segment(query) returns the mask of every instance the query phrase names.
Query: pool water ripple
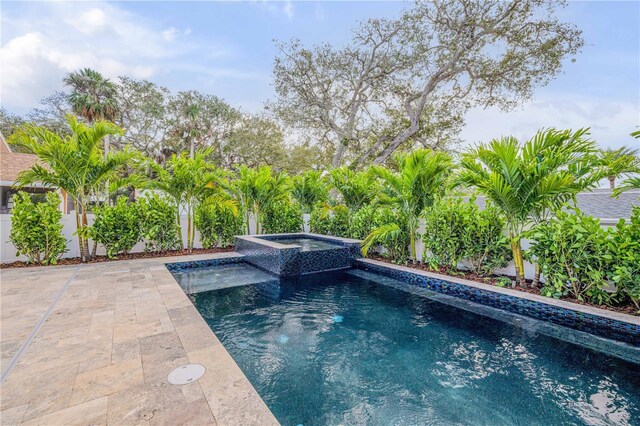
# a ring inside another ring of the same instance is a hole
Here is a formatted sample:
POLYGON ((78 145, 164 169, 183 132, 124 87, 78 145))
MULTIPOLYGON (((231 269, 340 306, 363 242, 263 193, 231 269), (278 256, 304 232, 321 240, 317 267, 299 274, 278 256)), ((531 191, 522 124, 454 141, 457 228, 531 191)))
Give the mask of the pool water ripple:
POLYGON ((278 419, 284 425, 329 425, 352 424, 390 425, 438 424, 521 425, 580 424, 640 424, 640 365, 539 333, 537 327, 520 327, 390 286, 388 280, 377 280, 373 274, 362 276, 343 272, 307 276, 273 283, 228 288, 191 295, 195 305, 278 419))

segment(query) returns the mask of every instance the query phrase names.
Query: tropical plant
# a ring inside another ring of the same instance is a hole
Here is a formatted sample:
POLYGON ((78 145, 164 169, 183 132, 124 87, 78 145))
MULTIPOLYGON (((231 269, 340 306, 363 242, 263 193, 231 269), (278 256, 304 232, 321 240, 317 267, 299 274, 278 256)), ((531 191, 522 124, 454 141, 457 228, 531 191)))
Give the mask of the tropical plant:
POLYGON ((607 245, 611 232, 601 227, 599 219, 583 214, 576 209, 575 213, 559 210, 552 219, 535 226, 525 234, 532 242, 531 247, 524 253, 526 258, 536 260, 540 266, 545 278, 545 284, 540 291, 543 295, 557 298, 569 294, 579 300, 589 299, 599 303, 608 302, 611 296, 606 292, 609 261, 607 250, 607 245))
POLYGON ((38 157, 39 162, 30 169, 21 173, 16 181, 16 186, 24 186, 38 182, 46 186, 62 189, 74 200, 80 250, 82 261, 87 261, 89 257, 89 247, 85 233, 88 226, 87 215, 91 201, 108 198, 104 190, 106 181, 111 181, 109 191, 114 193, 120 188, 129 186, 137 180, 138 176, 132 175, 125 178, 118 178, 118 174, 128 165, 133 165, 136 156, 128 150, 108 154, 104 159, 99 144, 105 136, 118 134, 122 131, 114 124, 104 121, 98 121, 89 126, 79 122, 70 114, 65 117, 71 131, 70 135, 62 137, 41 127, 26 124, 10 137, 11 143, 21 146, 38 157))
MULTIPOLYGON (((150 165, 155 174, 155 178, 148 183, 147 187, 163 192, 174 200, 176 207, 175 215, 177 224, 181 227, 181 209, 185 210, 187 214, 187 233, 186 250, 192 252, 195 235, 195 227, 193 222, 194 210, 198 204, 207 200, 211 203, 217 203, 237 210, 237 203, 225 192, 229 185, 222 171, 216 168, 205 160, 209 151, 202 152, 196 152, 193 158, 184 153, 172 156, 163 167, 153 162, 150 165)), ((184 249, 184 242, 180 234, 181 245, 184 249)))
POLYGON ((613 233, 608 245, 608 258, 612 265, 607 276, 618 288, 620 293, 629 298, 640 312, 640 207, 634 207, 629 223, 623 219, 620 219, 613 233))
POLYGON ((266 208, 263 213, 263 222, 264 232, 268 234, 277 233, 295 233, 301 231, 303 223, 301 206, 297 202, 293 202, 286 200, 273 203, 266 208))
POLYGON ((380 246, 383 250, 382 255, 397 263, 405 263, 409 255, 409 249, 411 241, 408 230, 408 221, 405 214, 389 207, 385 207, 377 211, 374 223, 374 230, 366 237, 362 243, 362 253, 366 257, 373 246, 380 246))
MULTIPOLYGON (((547 221, 552 212, 565 203, 572 201, 576 193, 594 186, 601 177, 595 172, 597 164, 597 160, 595 144, 589 139, 587 129, 558 131, 553 129, 538 132, 532 139, 521 145, 513 136, 493 140, 467 152, 462 157, 458 183, 474 188, 485 196, 499 209, 506 221, 516 270, 516 280, 523 286, 525 282, 521 242, 522 234, 527 226, 547 221)), ((537 266, 533 286, 537 285, 540 270, 537 266)))
POLYGON ((66 240, 62 233, 63 226, 61 222, 62 214, 59 208, 60 198, 55 192, 47 192, 45 202, 34 203, 28 194, 20 191, 14 195, 14 206, 12 210, 10 240, 17 250, 17 256, 26 255, 29 263, 44 264, 55 264, 62 254, 67 251, 66 240))
POLYGON ((410 256, 417 261, 416 246, 417 231, 419 218, 425 208, 432 205, 437 195, 442 194, 447 187, 449 177, 454 166, 451 156, 446 153, 423 149, 418 149, 408 154, 400 154, 396 156, 397 171, 393 171, 383 166, 374 166, 371 171, 383 181, 383 189, 378 196, 378 203, 391 206, 406 217, 410 242, 410 256))
POLYGON ((326 184, 324 181, 320 172, 311 170, 312 171, 307 171, 293 178, 291 193, 294 198, 295 198, 302 208, 303 213, 310 213, 316 205, 327 201, 328 197, 328 189, 326 184))
POLYGON ((640 189, 640 177, 631 177, 623 181, 622 185, 616 188, 615 189, 613 195, 617 197, 621 194, 621 193, 626 192, 631 190, 640 189))
POLYGON ((351 212, 346 206, 342 205, 332 206, 331 222, 330 225, 329 234, 334 236, 343 237, 349 237, 350 222, 350 218, 351 212))
POLYGON ((317 234, 328 235, 331 233, 331 207, 327 204, 321 206, 317 206, 311 213, 309 223, 310 231, 317 234))
POLYGON ((491 274, 497 267, 506 267, 510 256, 510 248, 507 237, 503 235, 504 227, 504 221, 493 207, 488 206, 484 209, 480 210, 474 200, 464 200, 460 198, 447 198, 439 200, 425 212, 425 231, 423 235, 423 240, 425 248, 425 260, 431 267, 436 268, 442 267, 447 269, 456 270, 460 262, 467 261, 475 274, 491 274))
POLYGON ((633 150, 627 147, 622 147, 618 149, 607 148, 600 151, 600 164, 603 169, 602 173, 609 181, 611 190, 615 188, 615 183, 616 179, 622 176, 627 176, 633 173, 640 173, 640 157, 638 157, 638 150, 633 150))
POLYGON ((349 235, 351 238, 364 240, 375 228, 376 206, 370 205, 366 205, 358 210, 353 214, 351 215, 349 235))
POLYGON ((142 236, 145 242, 145 251, 163 252, 180 248, 180 227, 176 222, 176 208, 175 201, 152 192, 142 197, 137 201, 139 210, 142 236))
POLYGON ((105 247, 106 251, 107 257, 112 258, 116 257, 119 253, 127 254, 142 237, 142 225, 138 203, 127 203, 127 198, 121 197, 117 201, 113 206, 105 204, 94 209, 94 222, 88 230, 88 236, 105 247))
MULTIPOLYGON (((117 86, 108 79, 104 78, 98 71, 87 68, 78 71, 69 73, 64 80, 65 84, 71 87, 72 91, 69 97, 69 102, 74 113, 91 123, 98 121, 98 120, 115 121, 118 113, 117 94, 117 86)), ((109 134, 104 137, 104 150, 106 156, 109 152, 109 134)))
POLYGON ((425 250, 424 261, 433 269, 443 268, 454 271, 458 269, 458 264, 464 259, 467 239, 465 235, 474 212, 474 205, 459 198, 446 198, 438 200, 424 212, 425 230, 422 238, 425 250))
POLYGON ((200 233, 200 240, 204 248, 210 248, 218 246, 226 247, 232 244, 235 236, 241 233, 244 225, 243 216, 239 210, 226 203, 210 202, 200 203, 195 212, 195 224, 196 228, 200 233))
POLYGON ((370 204, 374 199, 376 195, 377 189, 375 178, 371 173, 365 172, 356 172, 346 167, 342 167, 331 170, 330 175, 331 184, 340 194, 343 202, 350 210, 355 211, 366 205, 370 204))
POLYGON ((256 220, 256 231, 258 234, 262 233, 263 212, 273 204, 280 201, 286 200, 289 196, 288 191, 290 187, 290 180, 288 176, 285 172, 276 173, 268 166, 261 166, 256 169, 252 169, 242 165, 239 169, 239 174, 238 178, 235 182, 236 192, 246 216, 247 234, 250 234, 249 221, 249 216, 251 212, 256 220))

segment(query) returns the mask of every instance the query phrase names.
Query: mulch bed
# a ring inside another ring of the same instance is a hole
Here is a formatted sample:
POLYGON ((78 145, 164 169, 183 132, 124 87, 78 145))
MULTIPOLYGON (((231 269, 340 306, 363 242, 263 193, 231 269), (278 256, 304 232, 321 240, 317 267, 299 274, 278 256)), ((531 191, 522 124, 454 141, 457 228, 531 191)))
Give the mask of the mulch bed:
MULTIPOLYGON (((497 285, 500 278, 504 278, 504 276, 494 275, 496 276, 481 276, 471 272, 459 270, 452 274, 451 272, 442 268, 437 270, 432 269, 423 263, 411 264, 413 263, 406 263, 401 265, 414 269, 460 278, 491 285, 497 285)), ((638 312, 634 305, 630 303, 623 305, 612 306, 608 305, 600 305, 578 300, 572 297, 564 296, 561 300, 602 309, 636 316, 640 316, 640 312, 638 312)), ((515 286, 510 285, 504 287, 519 291, 537 295, 541 295, 540 288, 533 288, 529 286, 532 281, 527 281, 527 287, 515 286)), ((390 263, 388 259, 378 255, 370 255, 369 258, 383 262, 390 263)), ((511 276, 506 278, 512 279, 511 276)))
MULTIPOLYGON (((233 246, 225 248, 220 248, 202 249, 204 248, 193 249, 190 254, 187 250, 177 250, 161 252, 145 252, 125 254, 120 255, 115 258, 109 258, 105 256, 98 256, 85 263, 97 263, 113 261, 168 257, 176 257, 190 255, 217 253, 230 252, 234 250, 233 246)), ((0 269, 30 267, 36 265, 21 261, 18 261, 10 263, 0 263, 0 269)), ((65 258, 58 261, 57 265, 71 265, 83 263, 79 257, 73 258, 65 258)))

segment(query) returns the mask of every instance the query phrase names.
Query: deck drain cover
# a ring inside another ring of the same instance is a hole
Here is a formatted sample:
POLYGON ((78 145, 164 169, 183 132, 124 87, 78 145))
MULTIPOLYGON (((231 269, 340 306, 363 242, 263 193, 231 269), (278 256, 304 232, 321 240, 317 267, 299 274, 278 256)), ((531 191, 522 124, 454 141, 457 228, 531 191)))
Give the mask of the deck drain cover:
POLYGON ((182 385, 191 383, 197 380, 203 376, 205 372, 205 367, 199 364, 189 364, 177 368, 172 371, 168 376, 168 380, 170 384, 177 385, 182 385))

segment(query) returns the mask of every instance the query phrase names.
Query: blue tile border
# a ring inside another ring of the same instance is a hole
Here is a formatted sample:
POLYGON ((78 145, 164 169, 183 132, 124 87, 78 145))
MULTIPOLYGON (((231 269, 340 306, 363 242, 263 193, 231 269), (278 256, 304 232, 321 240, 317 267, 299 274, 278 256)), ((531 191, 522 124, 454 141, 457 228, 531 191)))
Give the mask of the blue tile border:
POLYGON ((416 286, 426 288, 435 292, 460 298, 514 313, 564 326, 606 338, 624 342, 640 347, 640 324, 636 324, 602 316, 592 314, 511 295, 454 282, 405 270, 397 267, 367 260, 355 260, 354 267, 374 272, 416 286))
POLYGON ((245 260, 243 255, 233 255, 229 256, 219 257, 208 259, 198 260, 178 262, 166 263, 164 264, 167 269, 171 272, 180 272, 192 269, 206 267, 235 263, 243 262, 245 260))

